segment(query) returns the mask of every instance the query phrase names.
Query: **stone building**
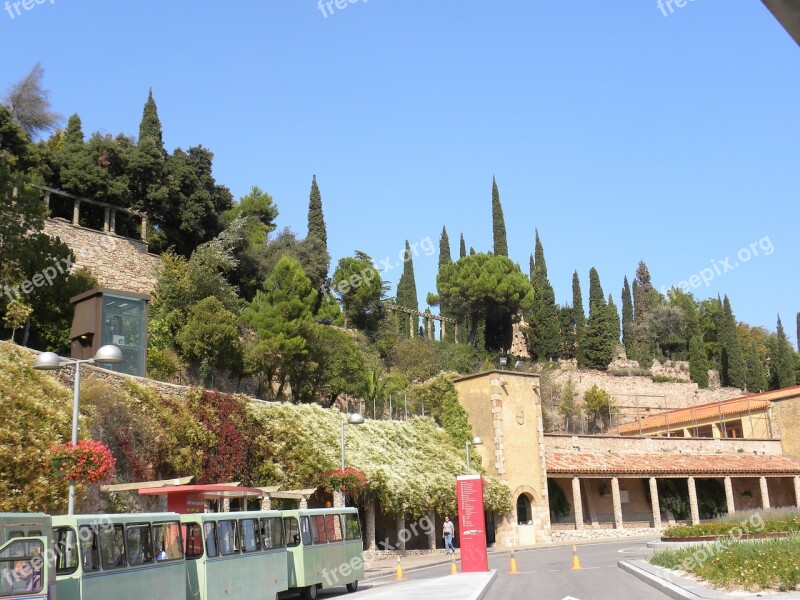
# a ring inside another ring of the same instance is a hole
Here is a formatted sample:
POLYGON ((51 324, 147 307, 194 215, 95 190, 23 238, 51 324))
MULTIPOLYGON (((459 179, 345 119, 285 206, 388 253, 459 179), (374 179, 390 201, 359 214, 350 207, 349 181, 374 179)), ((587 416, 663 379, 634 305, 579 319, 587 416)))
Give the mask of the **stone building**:
POLYGON ((455 380, 455 385, 475 434, 481 437, 484 444, 476 447, 487 473, 508 485, 512 493, 512 511, 508 516, 487 516, 499 546, 527 545, 554 540, 573 540, 655 533, 676 520, 660 503, 659 491, 665 480, 688 491, 690 524, 700 522, 703 491, 715 487, 723 491, 728 512, 752 509, 800 505, 800 386, 654 414, 618 427, 607 435, 577 435, 543 433, 539 381, 536 375, 506 371, 491 371, 455 380), (556 493, 569 510, 551 521, 551 493, 556 493))

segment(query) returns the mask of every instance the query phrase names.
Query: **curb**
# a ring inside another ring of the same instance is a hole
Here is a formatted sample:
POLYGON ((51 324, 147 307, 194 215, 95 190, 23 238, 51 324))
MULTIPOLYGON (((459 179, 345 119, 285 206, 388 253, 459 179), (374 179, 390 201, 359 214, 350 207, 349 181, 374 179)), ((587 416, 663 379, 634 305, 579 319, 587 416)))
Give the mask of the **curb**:
POLYGON ((498 572, 497 570, 491 570, 491 576, 484 586, 482 590, 475 596, 470 600, 482 600, 486 595, 493 584, 497 576, 498 572))
POLYGON ((693 600, 698 600, 699 596, 669 582, 646 571, 635 565, 630 561, 618 561, 618 567, 656 589, 676 600, 682 600, 686 599, 693 600))

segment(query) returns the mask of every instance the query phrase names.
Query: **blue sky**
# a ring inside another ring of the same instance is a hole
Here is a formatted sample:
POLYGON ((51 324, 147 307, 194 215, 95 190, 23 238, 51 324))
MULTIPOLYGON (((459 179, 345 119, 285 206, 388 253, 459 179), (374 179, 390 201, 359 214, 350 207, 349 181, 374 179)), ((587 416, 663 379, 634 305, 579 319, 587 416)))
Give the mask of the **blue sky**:
MULTIPOLYGON (((588 298, 588 269, 596 266, 605 290, 618 300, 624 274, 631 279, 640 258, 648 264, 656 287, 676 285, 695 274, 693 293, 700 298, 728 294, 738 319, 774 330, 779 311, 792 341, 800 296, 798 274, 798 165, 800 161, 800 49, 758 0, 692 0, 665 17, 655 0, 493 0, 361 0, 321 13, 316 0, 219 1, 47 0, 19 13, 0 10, 1 91, 41 61, 54 108, 65 115, 80 113, 85 131, 136 134, 148 88, 153 86, 168 149, 202 144, 215 152, 215 177, 240 197, 254 184, 271 193, 280 209, 278 224, 304 234, 311 174, 318 176, 334 262, 357 249, 395 263, 406 239, 421 244, 414 268, 422 307, 427 291, 435 291, 436 255, 425 256, 427 237, 437 246, 442 226, 446 224, 455 257, 460 232, 477 251, 491 250, 491 180, 496 175, 507 224, 510 256, 526 270, 538 226, 558 302, 569 303, 571 275, 577 269, 588 298)), ((402 271, 398 266, 383 275, 395 285, 402 271)))

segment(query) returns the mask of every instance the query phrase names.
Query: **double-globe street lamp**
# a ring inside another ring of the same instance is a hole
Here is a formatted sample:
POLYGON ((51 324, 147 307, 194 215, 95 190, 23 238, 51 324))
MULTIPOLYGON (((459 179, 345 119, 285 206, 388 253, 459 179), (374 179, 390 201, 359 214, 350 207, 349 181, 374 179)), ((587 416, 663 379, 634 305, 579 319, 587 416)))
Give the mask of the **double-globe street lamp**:
MULTIPOLYGON (((344 474, 345 468, 345 424, 356 425, 362 425, 365 421, 364 417, 359 413, 351 413, 346 420, 342 418, 341 425, 341 468, 342 474, 344 474)), ((346 507, 346 497, 344 491, 342 491, 342 505, 346 507)))
MULTIPOLYGON (((74 447, 78 444, 79 397, 80 385, 80 364, 85 363, 116 364, 122 363, 124 359, 122 352, 117 346, 108 344, 99 348, 92 359, 71 359, 63 358, 52 352, 45 352, 38 355, 34 361, 33 368, 39 370, 56 370, 71 365, 75 365, 73 403, 72 428, 72 435, 71 442, 74 447)), ((69 479, 68 515, 74 514, 75 480, 69 479)))
POLYGON ((467 441, 465 445, 466 449, 466 458, 467 474, 470 475, 471 473, 470 458, 470 446, 482 445, 483 443, 481 437, 475 436, 471 441, 467 441))

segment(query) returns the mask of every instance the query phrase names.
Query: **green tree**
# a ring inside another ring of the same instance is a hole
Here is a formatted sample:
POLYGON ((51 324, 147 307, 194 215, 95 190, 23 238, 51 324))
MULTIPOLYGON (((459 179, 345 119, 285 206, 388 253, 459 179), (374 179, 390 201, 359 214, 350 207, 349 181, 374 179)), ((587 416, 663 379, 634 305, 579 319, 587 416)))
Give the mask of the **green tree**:
POLYGON ((535 233, 535 257, 532 280, 532 286, 534 291, 533 304, 531 309, 527 314, 528 325, 524 331, 529 353, 534 360, 547 360, 557 357, 561 348, 561 325, 559 315, 559 310, 555 302, 555 294, 547 276, 547 269, 543 247, 537 229, 535 233))
POLYGON ((327 245, 328 238, 326 225, 323 212, 321 196, 317 183, 315 174, 313 175, 309 199, 308 218, 308 238, 314 238, 321 242, 322 251, 327 259, 326 274, 330 267, 330 256, 327 245))
POLYGON ((615 342, 615 346, 620 343, 621 329, 621 322, 619 312, 611 294, 609 294, 607 304, 611 317, 615 342))
POLYGON ((490 311, 499 309, 514 317, 520 309, 529 309, 533 300, 533 290, 527 277, 522 274, 519 267, 506 257, 483 254, 477 254, 461 259, 457 262, 443 267, 437 279, 437 286, 440 297, 447 299, 456 314, 463 315, 469 326, 468 344, 475 346, 477 338, 478 326, 490 311))
POLYGON ((588 422, 588 427, 589 433, 597 433, 602 432, 608 428, 612 422, 612 416, 616 409, 616 405, 607 391, 594 384, 584 395, 583 400, 588 422))
POLYGON ((561 343, 559 353, 560 358, 569 360, 577 358, 576 329, 574 319, 574 312, 572 306, 559 306, 559 318, 561 339, 561 343))
POLYGON ((708 370, 709 366, 705 348, 700 335, 696 334, 691 337, 689 345, 689 368, 691 381, 695 383, 702 389, 708 388, 709 382, 708 370))
POLYGON ((582 340, 582 367, 605 370, 613 359, 615 347, 619 340, 618 333, 615 338, 619 326, 618 315, 615 307, 609 307, 606 303, 597 271, 593 266, 590 272, 590 313, 582 340))
POLYGON ((634 310, 634 357, 639 363, 640 367, 649 369, 655 356, 655 343, 649 326, 649 320, 661 301, 660 295, 652 285, 649 271, 644 261, 640 261, 636 271, 636 277, 633 290, 634 310))
MULTIPOLYGON (((409 391, 409 399, 412 405, 416 407, 424 406, 426 413, 432 417, 447 433, 454 445, 463 450, 466 443, 473 438, 472 428, 468 420, 467 412, 458 400, 458 394, 450 374, 441 374, 421 384, 412 385, 409 391)), ((471 458, 476 467, 478 462, 477 453, 473 453, 471 458)))
POLYGON ((444 264, 449 264, 452 262, 449 239, 445 225, 443 227, 440 239, 438 264, 440 266, 444 264))
POLYGON ((467 256, 467 254, 465 242, 464 237, 462 232, 460 235, 459 256, 459 258, 463 258, 467 256))
POLYGON ((505 225, 502 207, 500 201, 499 193, 495 178, 493 176, 492 191, 492 211, 493 233, 493 252, 495 256, 508 256, 508 250, 505 225))
POLYGON ((364 353, 351 335, 338 328, 316 324, 310 329, 309 348, 309 360, 308 380, 303 396, 311 399, 324 398, 327 405, 333 405, 341 395, 362 397, 366 390, 367 361, 364 353))
POLYGON ((721 370, 720 375, 722 385, 728 387, 744 388, 746 380, 746 370, 737 328, 737 322, 733 314, 729 300, 726 294, 723 301, 723 319, 720 334, 720 339, 722 347, 721 356, 721 370))
POLYGON ((212 296, 198 302, 189 308, 187 322, 178 334, 176 341, 184 358, 198 362, 200 366, 200 376, 201 384, 205 384, 210 378, 213 386, 213 377, 215 370, 222 368, 233 369, 239 366, 241 359, 241 346, 237 324, 237 316, 231 312, 216 298, 212 296))
POLYGON ((581 430, 580 423, 580 407, 577 401, 577 392, 571 375, 566 382, 560 386, 558 411, 564 420, 564 431, 568 433, 577 433, 581 430))
POLYGON ((298 376, 307 366, 309 351, 308 339, 315 324, 312 308, 317 300, 317 293, 298 261, 288 256, 281 258, 259 292, 242 313, 242 322, 257 333, 258 342, 249 349, 249 361, 254 371, 260 372, 268 383, 267 390, 271 394, 273 381, 277 383, 276 398, 284 397, 286 383, 292 384, 292 390, 301 389, 303 385, 297 385, 298 376))
MULTIPOLYGON (((413 257, 408 240, 406 240, 405 245, 403 268, 403 272, 398 283, 397 288, 396 301, 398 306, 417 311, 419 310, 418 298, 414 274, 413 257)), ((419 327, 419 317, 412 315, 413 330, 417 331, 419 327)), ((408 329, 404 322, 399 329, 400 335, 408 335, 408 329)))
POLYGON ((622 337, 627 357, 632 358, 634 351, 634 316, 633 301, 631 291, 627 277, 625 275, 622 292, 622 337))
POLYGON ((575 332, 574 336, 575 342, 577 363, 579 367, 584 366, 583 345, 583 341, 586 324, 586 318, 583 304, 582 295, 578 273, 574 271, 572 279, 572 310, 573 316, 572 320, 574 324, 575 332))
POLYGON ((760 392, 768 390, 768 384, 765 367, 766 359, 769 353, 770 335, 764 328, 747 326, 749 325, 742 323, 737 328, 741 343, 746 372, 746 390, 752 392, 760 392))
POLYGON ((332 278, 332 288, 341 303, 343 308, 345 330, 351 322, 357 329, 366 330, 375 330, 380 316, 380 302, 384 291, 384 287, 379 272, 374 267, 371 258, 363 253, 357 252, 355 257, 345 257, 340 259, 332 278))
POLYGON ((170 192, 167 182, 166 167, 168 156, 163 144, 163 131, 156 104, 150 88, 143 111, 137 144, 131 150, 127 167, 130 182, 129 187, 133 200, 133 207, 143 210, 154 217, 153 224, 157 229, 161 224, 160 216, 169 209, 168 201, 170 192))
POLYGON ((10 341, 14 341, 16 330, 24 326, 33 312, 33 308, 24 303, 22 300, 17 299, 8 303, 5 316, 3 318, 3 322, 6 328, 12 330, 10 341))
POLYGON ((770 389, 777 389, 794 386, 796 383, 796 377, 794 369, 795 358, 793 350, 784 331, 780 317, 778 315, 777 328, 777 332, 771 337, 769 351, 770 363, 770 374, 769 383, 770 389))

